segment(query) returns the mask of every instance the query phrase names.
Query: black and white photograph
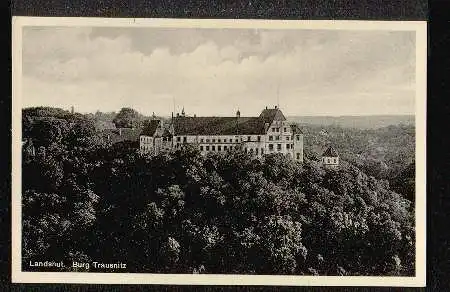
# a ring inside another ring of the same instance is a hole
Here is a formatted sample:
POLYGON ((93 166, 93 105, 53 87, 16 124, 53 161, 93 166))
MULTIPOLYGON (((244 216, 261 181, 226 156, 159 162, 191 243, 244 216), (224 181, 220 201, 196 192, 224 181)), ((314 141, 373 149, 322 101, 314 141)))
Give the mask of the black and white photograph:
POLYGON ((425 284, 425 174, 426 22, 253 21, 142 19, 56 19, 16 17, 13 21, 13 278, 18 282, 81 282, 85 279, 101 283, 173 283, 313 285, 363 285, 420 286, 425 284))

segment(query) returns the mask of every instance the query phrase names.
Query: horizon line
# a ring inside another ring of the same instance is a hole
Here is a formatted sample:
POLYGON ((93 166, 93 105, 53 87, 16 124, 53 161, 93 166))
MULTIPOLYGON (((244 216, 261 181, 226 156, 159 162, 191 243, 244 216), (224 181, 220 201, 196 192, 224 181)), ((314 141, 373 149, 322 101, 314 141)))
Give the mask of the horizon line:
MULTIPOLYGON (((380 116, 415 116, 415 113, 403 113, 399 114, 395 113, 365 113, 357 114, 353 113, 337 114, 333 114, 329 113, 325 114, 313 114, 309 113, 304 115, 300 114, 283 114, 287 117, 332 117, 336 118, 341 117, 366 117, 371 116, 375 117, 380 116)), ((45 107, 64 110, 70 112, 71 110, 70 108, 51 106, 42 105, 40 106, 31 106, 23 107, 22 110, 33 108, 45 107)), ((211 115, 196 115, 198 117, 230 117, 230 115, 220 115, 215 114, 211 115)), ((95 111, 75 111, 75 113, 84 114, 82 115, 94 114, 97 112, 95 111)), ((129 106, 125 106, 121 108, 130 108, 135 110, 141 115, 150 117, 153 115, 149 113, 145 114, 140 112, 134 108, 129 106)), ((120 108, 119 110, 106 111, 96 110, 101 113, 106 114, 116 113, 120 112, 120 108)), ((171 117, 172 113, 161 115, 155 113, 155 116, 160 117, 171 117)), ((193 117, 194 115, 185 115, 188 117, 193 117)), ((243 117, 254 117, 252 116, 240 116, 243 117)), ((267 109, 276 109, 272 107, 267 109)), ((282 108, 278 107, 279 108, 282 112, 282 108)), ((174 116, 177 114, 173 112, 174 116)), ((265 108, 261 109, 264 110, 265 108)))

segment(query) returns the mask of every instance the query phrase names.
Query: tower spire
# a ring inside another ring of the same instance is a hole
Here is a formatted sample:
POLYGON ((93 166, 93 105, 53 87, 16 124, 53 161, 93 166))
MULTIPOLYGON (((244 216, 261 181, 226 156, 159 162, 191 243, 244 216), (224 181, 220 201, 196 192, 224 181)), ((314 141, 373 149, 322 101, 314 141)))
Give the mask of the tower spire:
POLYGON ((173 112, 176 113, 176 109, 175 96, 173 96, 173 112))

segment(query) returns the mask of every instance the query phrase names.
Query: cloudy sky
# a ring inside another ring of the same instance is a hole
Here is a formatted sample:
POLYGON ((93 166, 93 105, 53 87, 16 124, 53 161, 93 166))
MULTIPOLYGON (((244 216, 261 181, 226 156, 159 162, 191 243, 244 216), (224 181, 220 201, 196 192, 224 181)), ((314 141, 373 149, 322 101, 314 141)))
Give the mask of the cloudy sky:
POLYGON ((132 107, 144 114, 170 115, 175 105, 178 112, 184 106, 188 114, 207 115, 233 115, 238 107, 244 117, 258 115, 265 106, 272 107, 277 104, 277 95, 281 109, 287 115, 355 115, 378 114, 413 114, 415 95, 415 32, 312 30, 204 29, 143 28, 27 27, 23 29, 23 106, 54 106, 68 109, 73 105, 78 112, 117 111, 122 107, 132 107))

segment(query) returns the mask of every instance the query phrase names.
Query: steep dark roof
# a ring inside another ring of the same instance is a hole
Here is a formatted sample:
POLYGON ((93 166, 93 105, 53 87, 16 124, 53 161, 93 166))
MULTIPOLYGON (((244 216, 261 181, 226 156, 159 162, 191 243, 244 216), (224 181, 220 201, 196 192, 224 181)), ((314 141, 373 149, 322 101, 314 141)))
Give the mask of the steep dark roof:
POLYGON ((149 136, 154 136, 155 133, 157 129, 160 124, 160 120, 150 120, 152 121, 148 121, 144 127, 140 135, 149 136))
POLYGON ((337 157, 339 156, 336 150, 331 146, 321 155, 324 157, 337 157))
POLYGON ((175 135, 234 135, 238 134, 247 135, 260 135, 265 134, 265 127, 264 120, 259 117, 242 117, 238 118, 234 117, 176 117, 174 120, 174 129, 175 135))
POLYGON ((263 119, 265 123, 272 124, 272 123, 275 119, 278 120, 286 120, 286 119, 280 109, 276 108, 277 109, 269 109, 265 108, 261 113, 259 117, 263 119))

